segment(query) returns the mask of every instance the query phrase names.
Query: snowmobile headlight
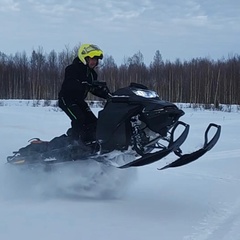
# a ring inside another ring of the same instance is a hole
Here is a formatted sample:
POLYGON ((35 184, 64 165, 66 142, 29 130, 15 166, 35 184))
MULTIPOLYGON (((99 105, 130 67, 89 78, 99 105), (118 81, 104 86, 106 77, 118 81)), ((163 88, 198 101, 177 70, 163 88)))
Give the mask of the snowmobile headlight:
POLYGON ((149 90, 144 90, 138 89, 136 90, 132 90, 134 94, 135 93, 138 97, 139 96, 147 98, 155 98, 159 97, 157 93, 153 91, 149 90))

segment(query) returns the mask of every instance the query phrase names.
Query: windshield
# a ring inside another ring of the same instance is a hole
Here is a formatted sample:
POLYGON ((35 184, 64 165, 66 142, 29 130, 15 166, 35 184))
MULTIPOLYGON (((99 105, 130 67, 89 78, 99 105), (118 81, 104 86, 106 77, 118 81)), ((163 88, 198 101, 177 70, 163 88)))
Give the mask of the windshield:
POLYGON ((139 89, 132 89, 132 92, 138 96, 139 96, 147 98, 155 98, 159 97, 157 93, 151 90, 139 89))

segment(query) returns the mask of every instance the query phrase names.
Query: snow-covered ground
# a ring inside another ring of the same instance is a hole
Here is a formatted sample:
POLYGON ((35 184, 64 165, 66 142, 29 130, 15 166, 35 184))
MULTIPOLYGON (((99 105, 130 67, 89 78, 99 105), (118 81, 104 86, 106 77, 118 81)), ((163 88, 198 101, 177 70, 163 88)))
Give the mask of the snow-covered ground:
POLYGON ((22 171, 6 164, 6 157, 19 148, 28 144, 28 140, 34 137, 49 140, 56 136, 63 134, 70 125, 70 122, 64 113, 53 107, 34 107, 25 104, 1 103, 0 110, 0 160, 0 239, 5 240, 23 239, 28 240, 61 240, 72 239, 83 240, 92 239, 105 240, 109 239, 120 240, 144 240, 148 239, 155 240, 240 240, 240 141, 240 112, 222 112, 202 110, 184 109, 186 113, 181 119, 191 125, 190 135, 183 147, 184 152, 193 151, 200 147, 203 142, 203 133, 209 122, 214 122, 222 126, 222 133, 219 141, 213 149, 199 160, 186 166, 161 171, 157 170, 164 163, 174 159, 173 154, 161 161, 144 167, 121 170, 112 168, 108 168, 97 163, 80 163, 63 167, 53 172, 28 172, 22 171))

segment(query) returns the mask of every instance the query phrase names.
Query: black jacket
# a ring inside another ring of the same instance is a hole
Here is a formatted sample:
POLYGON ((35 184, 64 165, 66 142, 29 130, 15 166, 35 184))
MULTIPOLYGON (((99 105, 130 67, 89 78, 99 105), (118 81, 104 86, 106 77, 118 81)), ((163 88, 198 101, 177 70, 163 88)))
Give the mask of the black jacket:
POLYGON ((88 65, 84 65, 79 59, 79 57, 75 58, 72 64, 66 67, 65 71, 65 75, 60 92, 59 93, 59 98, 63 98, 65 103, 68 105, 76 104, 85 106, 85 101, 84 101, 88 93, 89 92, 90 92, 95 95, 102 98, 107 98, 108 93, 107 95, 106 89, 100 88, 101 87, 96 87, 94 83, 98 82, 97 81, 97 74, 94 69, 89 68, 88 65))

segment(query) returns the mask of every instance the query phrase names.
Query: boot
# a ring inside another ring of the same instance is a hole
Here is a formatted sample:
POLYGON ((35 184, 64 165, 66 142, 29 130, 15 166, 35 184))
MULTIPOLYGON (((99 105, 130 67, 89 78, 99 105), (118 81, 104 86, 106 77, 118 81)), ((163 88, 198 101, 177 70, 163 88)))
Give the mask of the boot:
POLYGON ((97 141, 96 140, 96 125, 94 124, 90 124, 86 126, 85 125, 84 130, 81 131, 80 136, 81 140, 85 143, 87 144, 93 142, 97 141))

